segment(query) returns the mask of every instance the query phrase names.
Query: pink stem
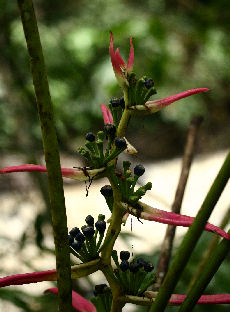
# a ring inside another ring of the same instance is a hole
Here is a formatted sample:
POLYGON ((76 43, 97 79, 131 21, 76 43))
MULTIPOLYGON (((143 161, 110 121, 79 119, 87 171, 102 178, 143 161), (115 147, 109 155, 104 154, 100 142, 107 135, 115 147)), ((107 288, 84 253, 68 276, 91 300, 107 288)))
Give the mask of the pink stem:
MULTIPOLYGON (((197 304, 229 304, 230 302, 230 294, 216 294, 214 295, 202 295, 198 301, 197 304)), ((185 299, 186 297, 186 295, 180 294, 173 294, 169 302, 170 305, 181 305, 185 299)))

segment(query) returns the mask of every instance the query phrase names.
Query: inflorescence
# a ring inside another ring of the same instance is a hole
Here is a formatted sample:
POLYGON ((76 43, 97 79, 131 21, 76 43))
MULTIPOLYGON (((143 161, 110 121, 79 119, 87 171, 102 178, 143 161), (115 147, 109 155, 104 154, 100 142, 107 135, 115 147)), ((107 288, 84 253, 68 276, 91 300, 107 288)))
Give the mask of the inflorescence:
MULTIPOLYGON (((136 207, 137 202, 144 196, 147 190, 151 190, 152 186, 150 182, 140 187, 135 191, 135 187, 138 180, 145 172, 145 168, 140 164, 135 166, 134 170, 134 174, 132 177, 132 172, 130 169, 131 163, 128 161, 123 161, 123 172, 119 171, 114 172, 111 167, 110 174, 111 178, 113 181, 114 186, 118 189, 121 195, 121 201, 128 203, 136 207)), ((112 212, 113 202, 113 191, 111 185, 106 185, 101 188, 101 194, 105 197, 108 207, 112 212)), ((110 169, 110 166, 107 167, 110 169)))
POLYGON ((81 230, 77 227, 73 228, 69 233, 69 238, 70 252, 83 262, 87 262, 94 259, 98 258, 100 252, 103 247, 102 241, 103 241, 105 231, 106 227, 105 216, 100 214, 97 220, 94 225, 94 218, 90 215, 87 216, 85 220, 87 225, 82 226, 81 230))
POLYGON ((119 263, 117 252, 113 249, 112 256, 117 268, 114 271, 115 277, 117 281, 120 285, 125 294, 130 295, 141 296, 147 289, 150 285, 154 283, 156 279, 154 269, 152 263, 146 261, 142 258, 138 258, 131 261, 128 261, 130 257, 130 253, 127 251, 120 251, 120 258, 121 262, 119 263))
POLYGON ((81 155, 87 159, 89 163, 92 168, 100 168, 106 166, 110 161, 114 159, 122 152, 127 148, 127 144, 125 139, 121 137, 116 137, 116 127, 112 124, 104 124, 104 131, 99 131, 97 134, 97 138, 92 132, 86 133, 86 140, 85 147, 81 147, 77 150, 81 155), (104 142, 106 138, 107 144, 105 151, 104 150, 104 142))

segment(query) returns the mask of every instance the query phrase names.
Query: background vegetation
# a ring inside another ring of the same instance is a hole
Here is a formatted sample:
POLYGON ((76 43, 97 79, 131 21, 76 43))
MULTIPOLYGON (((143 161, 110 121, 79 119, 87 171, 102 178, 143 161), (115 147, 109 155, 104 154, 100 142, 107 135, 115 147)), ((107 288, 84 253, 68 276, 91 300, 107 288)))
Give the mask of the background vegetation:
MULTIPOLYGON (((230 117, 230 57, 230 12, 228 0, 193 0, 189 1, 179 0, 175 1, 165 0, 152 1, 122 0, 74 1, 46 0, 34 0, 48 73, 52 99, 55 110, 56 122, 61 152, 68 156, 77 156, 75 151, 87 131, 95 131, 101 128, 101 114, 99 108, 99 103, 107 103, 111 97, 120 96, 120 91, 113 73, 108 51, 109 39, 109 31, 113 30, 116 47, 119 43, 121 53, 127 60, 129 48, 129 36, 134 37, 135 59, 135 71, 140 76, 145 74, 154 79, 158 93, 155 98, 165 97, 184 90, 199 87, 209 87, 212 91, 208 94, 195 96, 177 103, 153 116, 146 117, 140 121, 132 120, 128 136, 130 140, 141 153, 142 161, 160 158, 170 158, 181 153, 187 125, 195 112, 204 115, 204 120, 199 141, 199 152, 209 152, 229 146, 230 129, 229 125, 230 117)), ((42 154, 41 138, 25 42, 16 1, 0 0, 0 47, 0 138, 1 164, 10 166, 9 156, 27 162, 40 163, 42 154)), ((42 194, 41 208, 34 221, 34 235, 32 239, 28 233, 23 234, 18 244, 22 246, 33 239, 40 249, 47 252, 44 242, 44 236, 50 223, 46 182, 42 177, 33 175, 33 182, 42 194)), ((44 311, 41 298, 37 310, 26 303, 30 298, 21 293, 5 289, 0 292, 1 299, 11 300, 25 311, 44 311)), ((0 180, 1 192, 26 190, 29 183, 14 183, 9 176, 0 180)))

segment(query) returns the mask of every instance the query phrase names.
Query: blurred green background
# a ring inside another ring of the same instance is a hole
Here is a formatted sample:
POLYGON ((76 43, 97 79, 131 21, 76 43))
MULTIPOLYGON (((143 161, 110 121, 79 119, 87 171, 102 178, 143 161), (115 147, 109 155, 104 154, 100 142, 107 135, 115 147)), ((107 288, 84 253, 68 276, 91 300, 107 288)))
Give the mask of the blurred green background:
MULTIPOLYGON (((127 137, 141 153, 140 160, 171 158, 182 153, 187 126, 193 114, 201 114, 204 118, 199 140, 198 152, 211 152, 229 146, 230 129, 229 125, 230 117, 230 11, 229 0, 182 0, 172 1, 168 0, 124 1, 100 0, 96 1, 84 0, 35 0, 35 4, 54 108, 59 142, 62 154, 76 157, 76 150, 86 132, 100 130, 103 124, 99 107, 100 103, 108 103, 111 97, 121 96, 121 91, 114 76, 108 51, 110 30, 114 33, 115 47, 119 46, 121 54, 127 61, 129 50, 129 37, 134 37, 135 59, 134 70, 138 76, 145 75, 153 78, 158 93, 154 98, 165 97, 191 88, 206 87, 210 88, 211 92, 194 96, 179 102, 152 116, 132 120, 127 137)), ((0 0, 0 139, 1 163, 9 165, 10 156, 25 162, 39 163, 42 152, 41 136, 25 42, 16 1, 0 0)), ((47 252, 43 240, 49 219, 48 198, 45 177, 33 176, 33 182, 40 191, 43 199, 41 205, 44 209, 35 216, 34 223, 34 241, 43 252, 47 252)), ((27 303, 29 297, 17 292, 3 289, 0 293, 1 299, 12 300, 23 311, 44 311, 41 302, 32 308, 27 303)), ((21 191, 20 183, 13 183, 10 178, 5 177, 1 181, 1 192, 10 191, 21 191)), ((18 243, 22 248, 30 237, 25 231, 18 243)), ((203 308, 199 307, 199 311, 207 311, 203 308)), ((224 307, 217 310, 224 311, 224 307)))

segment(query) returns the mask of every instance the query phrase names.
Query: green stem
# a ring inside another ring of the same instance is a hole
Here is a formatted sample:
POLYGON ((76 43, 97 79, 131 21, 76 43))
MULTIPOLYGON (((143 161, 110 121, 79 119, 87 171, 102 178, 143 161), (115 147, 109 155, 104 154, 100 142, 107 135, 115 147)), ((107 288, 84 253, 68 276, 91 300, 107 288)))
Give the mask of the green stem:
POLYGON ((152 312, 162 312, 166 307, 172 293, 195 247, 214 208, 229 179, 230 173, 230 152, 229 152, 221 168, 208 193, 193 223, 189 229, 182 242, 174 258, 167 274, 161 286, 157 297, 155 302, 152 306, 150 310, 152 312))
POLYGON ((49 194, 54 236, 58 285, 59 311, 64 312, 72 311, 72 298, 71 275, 68 237, 67 222, 63 186, 57 140, 50 94, 42 49, 34 10, 32 0, 18 0, 18 4, 24 31, 29 55, 30 59, 30 63, 38 110, 41 126, 44 152, 47 169, 49 194))
MULTIPOLYGON (((197 279, 199 279, 202 272, 206 266, 212 256, 212 254, 216 248, 220 240, 220 237, 216 235, 214 235, 211 240, 208 246, 203 255, 203 257, 196 271, 193 275, 192 279, 188 287, 187 292, 188 292, 193 288, 195 283, 197 279)), ((230 208, 229 208, 224 216, 222 221, 219 227, 223 229, 225 229, 225 228, 229 222, 230 218, 230 208)))
MULTIPOLYGON (((216 248, 203 270, 201 274, 194 284, 193 288, 189 291, 187 296, 183 303, 182 304, 179 310, 181 312, 187 312, 192 311, 197 302, 214 275, 216 273, 220 266, 223 261, 228 254, 230 250, 230 241, 225 239, 223 239, 216 248)), ((230 234, 230 230, 229 229, 228 234, 230 234)))

